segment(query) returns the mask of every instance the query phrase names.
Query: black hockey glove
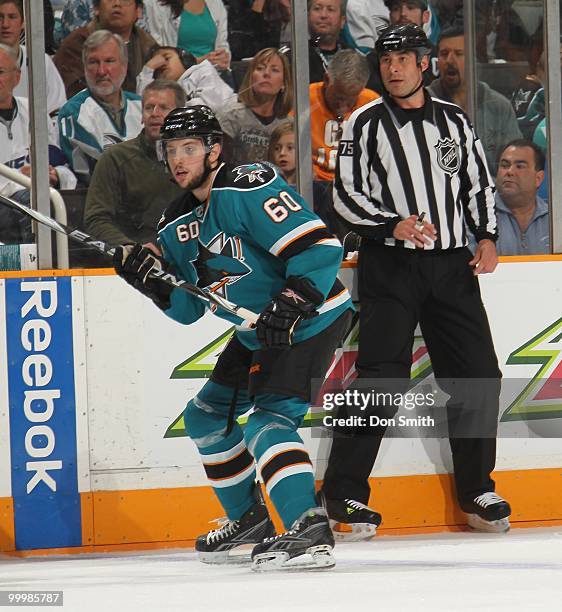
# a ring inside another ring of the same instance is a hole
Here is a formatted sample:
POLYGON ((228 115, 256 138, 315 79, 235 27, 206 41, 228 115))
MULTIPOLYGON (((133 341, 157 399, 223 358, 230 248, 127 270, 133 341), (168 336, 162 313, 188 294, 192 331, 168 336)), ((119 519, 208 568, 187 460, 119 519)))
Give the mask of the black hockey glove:
POLYGON ((160 309, 165 310, 170 307, 170 294, 174 288, 157 278, 149 277, 149 273, 153 270, 158 271, 163 269, 162 261, 149 249, 139 244, 125 245, 116 247, 113 259, 114 268, 119 276, 136 289, 151 299, 160 309))
POLYGON ((256 325, 256 330, 258 339, 264 348, 287 349, 292 345, 294 331, 301 320, 315 317, 319 313, 314 309, 324 301, 324 297, 307 279, 291 276, 282 292, 272 300, 260 315, 256 325))

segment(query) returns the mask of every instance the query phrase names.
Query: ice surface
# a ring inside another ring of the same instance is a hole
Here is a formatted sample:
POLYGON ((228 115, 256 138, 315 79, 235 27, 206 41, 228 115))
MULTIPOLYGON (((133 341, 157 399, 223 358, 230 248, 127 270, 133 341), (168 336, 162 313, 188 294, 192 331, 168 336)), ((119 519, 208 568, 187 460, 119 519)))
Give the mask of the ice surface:
POLYGON ((514 529, 507 534, 455 533, 410 536, 378 536, 371 542, 337 545, 335 552, 338 562, 336 568, 328 571, 256 574, 244 566, 209 566, 199 563, 191 550, 68 556, 19 559, 0 557, 0 589, 64 589, 64 608, 64 612, 161 611, 203 612, 307 612, 468 611, 562 611, 562 528, 538 528, 534 529, 514 529))

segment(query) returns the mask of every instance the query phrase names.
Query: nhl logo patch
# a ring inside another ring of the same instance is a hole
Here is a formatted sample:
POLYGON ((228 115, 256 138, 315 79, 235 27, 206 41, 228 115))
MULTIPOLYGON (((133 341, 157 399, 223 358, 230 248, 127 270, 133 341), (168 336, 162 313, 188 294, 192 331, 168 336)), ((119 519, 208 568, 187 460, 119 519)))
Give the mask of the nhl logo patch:
POLYGON ((450 139, 440 139, 435 146, 437 153, 437 161, 439 166, 443 171, 451 176, 457 173, 460 167, 460 160, 458 151, 458 147, 454 140, 450 139))

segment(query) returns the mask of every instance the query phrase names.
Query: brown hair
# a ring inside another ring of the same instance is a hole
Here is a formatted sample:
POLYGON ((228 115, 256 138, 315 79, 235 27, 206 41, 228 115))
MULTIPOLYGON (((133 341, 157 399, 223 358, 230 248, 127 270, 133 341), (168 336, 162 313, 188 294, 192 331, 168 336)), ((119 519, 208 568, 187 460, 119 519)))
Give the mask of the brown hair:
POLYGON ((7 4, 14 4, 18 10, 19 14, 22 19, 24 18, 24 13, 23 0, 0 0, 0 6, 7 4))
POLYGON ((287 59, 285 55, 275 48, 266 48, 259 51, 251 60, 241 85, 238 100, 242 103, 251 108, 257 105, 258 101, 251 86, 251 80, 252 74, 258 65, 262 63, 268 63, 273 57, 277 57, 281 60, 283 67, 283 87, 278 93, 275 101, 274 108, 275 116, 279 118, 283 118, 287 116, 292 107, 293 99, 293 92, 291 70, 287 59))
POLYGON ((153 91, 160 91, 169 90, 174 92, 176 108, 182 107, 186 106, 187 98, 185 90, 175 81, 163 79, 155 79, 146 86, 142 93, 142 100, 144 105, 147 94, 153 91))
POLYGON ((292 119, 287 119, 282 122, 278 124, 276 128, 271 132, 270 139, 267 154, 267 161, 274 162, 275 147, 279 141, 282 137, 288 134, 294 134, 294 124, 292 119))

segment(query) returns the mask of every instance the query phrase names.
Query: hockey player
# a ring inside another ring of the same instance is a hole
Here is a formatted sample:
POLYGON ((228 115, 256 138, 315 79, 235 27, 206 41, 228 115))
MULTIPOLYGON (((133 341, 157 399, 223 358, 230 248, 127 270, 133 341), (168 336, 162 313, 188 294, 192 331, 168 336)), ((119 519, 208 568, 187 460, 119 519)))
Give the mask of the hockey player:
MULTIPOLYGON (((186 192, 168 207, 159 223, 159 241, 164 263, 182 278, 261 314, 255 328, 240 326, 241 319, 223 311, 216 314, 239 325, 217 362, 211 378, 188 404, 184 414, 186 431, 198 448, 207 476, 229 519, 223 526, 199 537, 195 545, 203 562, 227 563, 230 550, 242 544, 253 544, 253 568, 258 570, 283 567, 287 560, 309 553, 302 564, 331 568, 333 540, 325 510, 316 501, 311 461, 297 430, 309 408, 311 379, 321 379, 350 322, 352 306, 348 292, 335 277, 343 254, 339 241, 329 234, 323 222, 311 212, 298 193, 286 184, 272 167, 259 163, 230 168, 221 161, 223 131, 211 110, 203 105, 171 111, 161 128, 160 155, 176 181, 186 192), (256 482, 256 465, 270 497, 289 532, 277 536, 256 482), (244 431, 235 418, 252 409, 244 431)), ((152 252, 137 245, 116 248, 115 269, 124 279, 153 300, 167 315, 183 324, 192 324, 206 313, 205 303, 148 276, 151 269, 160 265, 152 252)))

